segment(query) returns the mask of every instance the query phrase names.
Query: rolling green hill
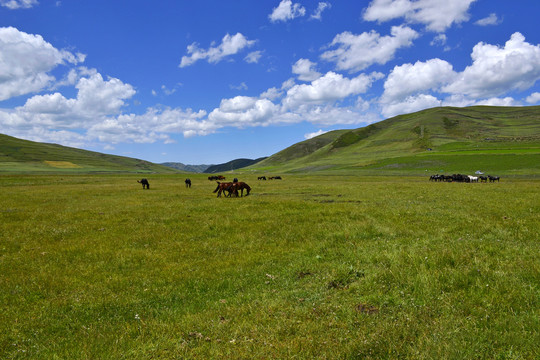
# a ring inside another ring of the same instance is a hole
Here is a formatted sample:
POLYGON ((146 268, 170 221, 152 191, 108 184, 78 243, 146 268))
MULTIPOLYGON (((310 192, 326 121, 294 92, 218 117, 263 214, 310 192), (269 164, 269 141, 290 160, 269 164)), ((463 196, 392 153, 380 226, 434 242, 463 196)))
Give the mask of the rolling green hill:
POLYGON ((397 116, 359 129, 333 131, 294 145, 276 154, 249 168, 253 170, 273 172, 330 172, 335 173, 357 171, 362 173, 411 174, 422 174, 434 172, 472 172, 480 170, 485 172, 517 175, 530 174, 540 175, 540 106, 528 107, 498 107, 477 106, 465 108, 444 107, 425 110, 410 114, 397 116))
POLYGON ((53 144, 41 143, 24 140, 0 134, 0 173, 124 173, 128 172, 137 173, 176 173, 176 170, 168 167, 133 158, 110 155, 53 144))

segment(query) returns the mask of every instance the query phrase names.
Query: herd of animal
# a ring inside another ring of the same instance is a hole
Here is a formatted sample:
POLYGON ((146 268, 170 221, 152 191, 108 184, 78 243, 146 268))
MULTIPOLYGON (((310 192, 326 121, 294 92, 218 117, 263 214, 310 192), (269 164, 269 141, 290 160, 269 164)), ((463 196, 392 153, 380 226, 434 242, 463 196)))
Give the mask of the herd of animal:
MULTIPOLYGON (((238 196, 243 197, 244 190, 246 190, 246 196, 250 195, 251 187, 244 182, 241 182, 235 177, 232 182, 221 182, 217 180, 225 180, 224 176, 220 175, 214 176, 214 175, 207 178, 211 181, 216 180, 217 183, 217 186, 213 193, 217 193, 217 197, 221 197, 222 193, 226 197, 238 196)), ((465 182, 469 183, 476 182, 491 182, 500 181, 500 177, 491 175, 483 176, 474 176, 462 174, 445 175, 439 174, 429 176, 429 180, 437 182, 465 182)), ((147 179, 145 178, 136 181, 142 185, 143 189, 150 189, 150 185, 147 179)), ((268 177, 269 180, 282 180, 281 176, 274 176, 272 177, 268 177)), ((186 187, 191 188, 191 181, 188 177, 185 181, 186 187)), ((260 176, 257 180, 267 180, 267 176, 260 176)))
POLYGON ((493 176, 489 175, 485 176, 474 176, 461 174, 445 175, 435 174, 437 175, 431 175, 429 181, 450 182, 465 182, 469 183, 476 182, 491 182, 500 181, 500 176, 493 176))
MULTIPOLYGON (((221 182, 217 180, 225 180, 226 178, 221 175, 208 176, 208 180, 216 180, 217 185, 217 186, 213 193, 217 193, 217 197, 221 197, 221 193, 226 197, 238 196, 243 197, 244 191, 246 189, 246 196, 250 195, 251 187, 247 183, 238 181, 235 177, 232 182, 221 182)), ((136 181, 142 185, 143 189, 150 189, 150 185, 148 179, 144 178, 136 181)), ((185 181, 186 187, 191 188, 192 182, 188 177, 185 181)), ((276 176, 268 178, 271 180, 276 179, 282 180, 281 176, 276 176)), ((266 180, 265 176, 257 178, 260 180, 266 180)))

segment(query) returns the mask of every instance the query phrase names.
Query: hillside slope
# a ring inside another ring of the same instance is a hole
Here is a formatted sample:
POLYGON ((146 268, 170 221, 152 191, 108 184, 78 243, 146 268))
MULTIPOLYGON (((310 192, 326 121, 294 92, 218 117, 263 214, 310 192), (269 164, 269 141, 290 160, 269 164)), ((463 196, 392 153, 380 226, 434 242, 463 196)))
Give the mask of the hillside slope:
POLYGON ((439 172, 484 170, 508 173, 540 173, 540 106, 528 107, 498 107, 477 106, 465 108, 444 107, 430 109, 410 114, 397 116, 359 129, 334 131, 294 145, 249 168, 254 170, 278 172, 305 172, 320 171, 333 172, 357 170, 375 173, 418 173, 429 171, 439 172))
POLYGON ((0 173, 72 173, 132 172, 137 173, 176 173, 175 169, 142 160, 126 157, 111 155, 52 144, 35 142, 0 134, 0 173))
POLYGON ((202 172, 205 173, 213 173, 224 172, 244 168, 248 166, 253 165, 265 159, 267 157, 263 157, 256 159, 247 159, 243 158, 232 160, 226 163, 213 165, 210 166, 202 172))

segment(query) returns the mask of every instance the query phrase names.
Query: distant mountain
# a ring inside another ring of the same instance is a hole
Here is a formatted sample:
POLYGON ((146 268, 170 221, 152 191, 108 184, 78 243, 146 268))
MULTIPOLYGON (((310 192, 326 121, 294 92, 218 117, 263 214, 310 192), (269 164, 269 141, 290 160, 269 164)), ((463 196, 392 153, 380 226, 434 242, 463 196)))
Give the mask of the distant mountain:
POLYGON ((242 158, 233 160, 226 163, 215 165, 209 166, 203 173, 215 173, 228 171, 240 169, 249 166, 256 164, 265 159, 267 157, 262 157, 254 160, 242 158))
POLYGON ((204 165, 206 164, 198 165, 186 165, 182 163, 174 162, 166 162, 159 165, 161 165, 173 168, 181 171, 198 173, 202 173, 211 166, 214 166, 212 165, 204 165))
POLYGON ((347 173, 351 171, 378 174, 382 173, 417 174, 428 172, 466 172, 473 173, 478 170, 511 174, 540 174, 540 106, 513 107, 474 106, 465 108, 449 107, 440 107, 398 116, 357 129, 332 131, 319 136, 293 145, 250 167, 251 170, 277 173, 282 172, 307 173, 312 172, 347 173))
POLYGON ((175 173, 177 170, 143 160, 106 154, 53 144, 36 142, 20 139, 6 135, 0 134, 0 173, 117 173, 175 173))

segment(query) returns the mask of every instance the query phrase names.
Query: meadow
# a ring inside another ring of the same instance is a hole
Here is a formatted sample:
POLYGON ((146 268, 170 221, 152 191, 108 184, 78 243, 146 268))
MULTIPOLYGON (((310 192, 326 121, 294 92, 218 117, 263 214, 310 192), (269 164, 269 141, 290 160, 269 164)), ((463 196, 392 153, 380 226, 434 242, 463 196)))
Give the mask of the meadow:
POLYGON ((146 175, 152 187, 144 191, 134 175, 1 175, 0 183, 0 359, 290 359, 538 359, 540 355, 540 178, 502 177, 500 183, 430 183, 427 176, 284 175, 282 181, 256 181, 257 174, 236 175, 252 186, 252 195, 241 198, 215 198, 215 184, 202 175, 189 175, 194 185, 189 189, 184 186, 185 175, 146 175))

